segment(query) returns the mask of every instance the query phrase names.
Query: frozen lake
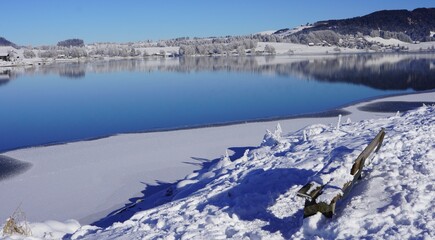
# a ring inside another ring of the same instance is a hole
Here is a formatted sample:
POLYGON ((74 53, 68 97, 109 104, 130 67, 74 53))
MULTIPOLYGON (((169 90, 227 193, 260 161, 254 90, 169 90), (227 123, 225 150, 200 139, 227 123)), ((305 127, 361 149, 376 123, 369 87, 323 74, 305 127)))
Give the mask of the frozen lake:
POLYGON ((330 110, 343 105, 369 98, 427 90, 435 88, 435 55, 391 55, 371 55, 308 57, 281 56, 271 57, 222 58, 210 57, 162 59, 138 59, 67 63, 18 69, 0 69, 0 152, 23 147, 101 137, 121 133, 163 130, 286 117, 330 110))

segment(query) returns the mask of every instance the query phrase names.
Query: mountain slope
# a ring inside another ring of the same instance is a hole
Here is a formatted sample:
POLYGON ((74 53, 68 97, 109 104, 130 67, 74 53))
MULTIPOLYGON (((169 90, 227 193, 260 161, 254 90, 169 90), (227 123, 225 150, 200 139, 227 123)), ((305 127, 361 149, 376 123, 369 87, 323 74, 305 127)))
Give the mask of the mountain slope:
POLYGON ((369 35, 374 34, 389 38, 387 31, 395 33, 403 33, 407 35, 414 41, 431 41, 435 40, 431 32, 435 31, 435 8, 419 8, 412 11, 404 10, 388 10, 378 11, 364 16, 338 20, 330 20, 315 22, 312 27, 304 29, 296 34, 306 34, 312 32, 324 30, 331 30, 340 34, 354 34, 361 33, 364 35, 369 35))
POLYGON ((0 37, 0 46, 9 46, 16 47, 16 44, 8 40, 3 37, 0 37))

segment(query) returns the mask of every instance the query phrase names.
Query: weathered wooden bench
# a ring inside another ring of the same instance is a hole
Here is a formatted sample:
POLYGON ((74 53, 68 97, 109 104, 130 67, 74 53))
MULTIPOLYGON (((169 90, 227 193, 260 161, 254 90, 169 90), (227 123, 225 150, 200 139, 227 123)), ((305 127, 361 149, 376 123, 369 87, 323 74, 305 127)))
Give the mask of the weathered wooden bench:
MULTIPOLYGON (((325 183, 321 181, 312 181, 303 186, 297 193, 297 196, 305 198, 304 217, 308 217, 320 212, 329 218, 333 216, 335 212, 335 208, 337 201, 347 196, 356 181, 361 178, 361 174, 366 160, 370 156, 373 151, 377 152, 381 147, 385 134, 384 128, 383 128, 362 152, 357 157, 350 170, 350 175, 340 173, 337 175, 344 176, 340 179, 336 179, 337 174, 325 183)), ((328 165, 329 169, 319 171, 318 175, 323 175, 319 177, 324 177, 332 171, 349 171, 349 169, 342 165, 334 168, 328 165)))

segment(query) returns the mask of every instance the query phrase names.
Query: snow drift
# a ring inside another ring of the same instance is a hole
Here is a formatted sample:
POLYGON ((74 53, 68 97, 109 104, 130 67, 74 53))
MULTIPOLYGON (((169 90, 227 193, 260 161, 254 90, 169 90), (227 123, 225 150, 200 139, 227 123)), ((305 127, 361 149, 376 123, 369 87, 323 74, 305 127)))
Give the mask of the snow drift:
POLYGON ((435 106, 423 106, 417 110, 401 115, 381 119, 342 123, 339 128, 335 126, 313 125, 291 134, 283 135, 280 125, 274 132, 268 131, 260 147, 242 149, 243 154, 226 155, 201 170, 189 175, 179 183, 117 213, 112 219, 121 218, 123 214, 135 214, 124 222, 117 222, 106 228, 83 226, 74 233, 65 237, 75 239, 218 239, 230 238, 235 239, 298 239, 315 238, 326 239, 363 237, 388 239, 411 238, 433 239, 435 226, 434 214, 435 198, 434 184, 435 178, 433 163, 435 156, 435 106), (336 215, 330 220, 318 214, 303 220, 303 200, 295 196, 296 192, 335 157, 349 153, 360 152, 382 128, 385 128, 386 134, 381 150, 367 161, 362 180, 355 185, 349 196, 338 204, 336 215), (150 208, 153 204, 158 207, 150 208))

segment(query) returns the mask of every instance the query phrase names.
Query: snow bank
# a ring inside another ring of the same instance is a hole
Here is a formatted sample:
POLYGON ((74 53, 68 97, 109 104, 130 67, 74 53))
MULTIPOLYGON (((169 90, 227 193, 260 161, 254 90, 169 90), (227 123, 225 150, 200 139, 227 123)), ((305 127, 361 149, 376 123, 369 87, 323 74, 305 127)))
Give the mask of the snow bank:
POLYGON ((137 213, 123 223, 115 223, 107 228, 94 229, 90 232, 88 226, 83 227, 70 237, 74 239, 113 239, 127 237, 131 239, 221 239, 225 238, 242 239, 337 239, 363 237, 385 239, 406 239, 414 237, 430 239, 434 238, 435 221, 432 217, 435 213, 435 192, 433 186, 435 171, 433 160, 435 156, 435 106, 424 106, 414 111, 385 118, 342 123, 339 130, 335 125, 313 125, 282 137, 279 127, 273 134, 267 133, 265 139, 275 139, 280 141, 268 142, 257 148, 246 148, 243 156, 229 160, 226 155, 215 163, 187 177, 189 184, 179 184, 169 195, 165 190, 155 194, 162 199, 166 199, 167 203, 145 211, 134 207, 130 210, 137 213), (370 160, 371 164, 365 167, 363 179, 358 182, 347 198, 339 203, 336 215, 331 219, 325 219, 319 214, 303 220, 303 200, 296 197, 296 191, 340 154, 358 152, 371 141, 381 128, 385 128, 386 134, 383 145, 379 152, 370 160))
POLYGON ((71 234, 75 232, 80 228, 80 224, 75 220, 68 220, 64 222, 53 221, 51 220, 52 221, 48 221, 41 223, 34 223, 30 224, 31 231, 33 237, 49 239, 58 239, 62 238, 65 234, 71 234))

